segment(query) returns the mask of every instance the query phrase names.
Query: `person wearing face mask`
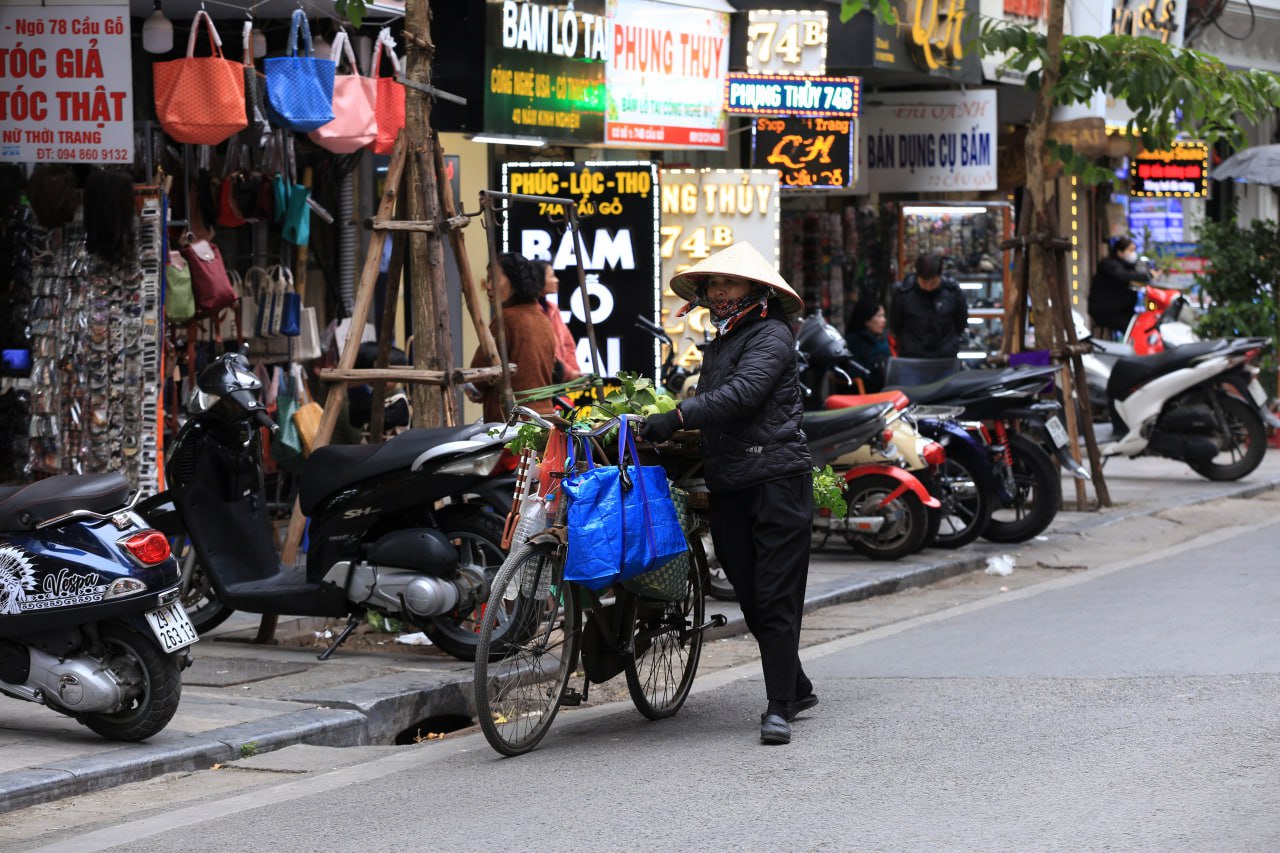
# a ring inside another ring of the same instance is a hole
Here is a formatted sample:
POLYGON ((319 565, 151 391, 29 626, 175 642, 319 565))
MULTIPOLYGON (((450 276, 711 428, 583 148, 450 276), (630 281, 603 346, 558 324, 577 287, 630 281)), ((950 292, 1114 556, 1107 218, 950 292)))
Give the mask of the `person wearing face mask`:
POLYGON ((1088 312, 1101 338, 1112 339, 1122 336, 1131 321, 1137 300, 1136 287, 1150 282, 1158 274, 1137 268, 1138 254, 1134 241, 1127 237, 1121 236, 1114 239, 1109 255, 1099 262, 1091 284, 1088 300, 1088 312))
POLYGON ((666 441, 677 428, 700 429, 705 477, 711 496, 710 524, 715 550, 736 593, 747 624, 760 649, 768 708, 761 715, 760 740, 768 745, 791 742, 790 722, 819 701, 797 657, 809 560, 812 518, 812 465, 801 423, 803 409, 796 363, 795 339, 786 315, 800 314, 804 303, 767 260, 748 243, 738 243, 677 274, 669 285, 677 295, 689 300, 678 316, 698 307, 706 308, 719 335, 705 349, 696 396, 681 401, 673 411, 647 417, 640 437, 653 442, 666 441))
POLYGON ((885 334, 887 319, 884 307, 876 298, 874 293, 865 292, 860 294, 852 309, 846 340, 847 345, 855 361, 870 371, 870 375, 862 378, 866 393, 875 393, 883 389, 887 363, 892 354, 885 334))

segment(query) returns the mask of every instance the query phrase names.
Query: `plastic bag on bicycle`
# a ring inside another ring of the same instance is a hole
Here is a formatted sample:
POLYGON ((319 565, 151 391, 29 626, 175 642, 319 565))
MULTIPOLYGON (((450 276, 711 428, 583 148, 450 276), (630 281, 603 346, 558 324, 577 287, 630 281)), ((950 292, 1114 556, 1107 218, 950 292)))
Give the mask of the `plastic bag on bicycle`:
MULTIPOLYGON (((663 565, 687 550, 687 544, 674 506, 665 472, 660 466, 639 466, 633 437, 625 419, 619 429, 619 462, 617 466, 595 467, 588 448, 585 452, 589 470, 573 473, 563 481, 562 490, 569 500, 567 521, 568 545, 564 573, 565 579, 594 590, 602 589, 617 581, 626 580, 663 565)), ((570 441, 568 470, 573 471, 576 441, 570 441)))

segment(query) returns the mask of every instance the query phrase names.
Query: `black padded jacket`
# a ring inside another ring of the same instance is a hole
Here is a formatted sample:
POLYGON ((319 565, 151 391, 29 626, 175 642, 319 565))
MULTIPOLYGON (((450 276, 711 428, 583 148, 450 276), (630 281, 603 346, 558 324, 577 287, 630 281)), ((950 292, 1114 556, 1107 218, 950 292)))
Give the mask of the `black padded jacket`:
POLYGON ((729 333, 714 340, 705 350, 695 397, 679 403, 685 427, 700 429, 707 487, 714 493, 741 490, 768 481, 811 471, 811 461, 801 423, 803 409, 797 371, 794 336, 779 310, 765 319, 756 314, 742 320, 729 333))

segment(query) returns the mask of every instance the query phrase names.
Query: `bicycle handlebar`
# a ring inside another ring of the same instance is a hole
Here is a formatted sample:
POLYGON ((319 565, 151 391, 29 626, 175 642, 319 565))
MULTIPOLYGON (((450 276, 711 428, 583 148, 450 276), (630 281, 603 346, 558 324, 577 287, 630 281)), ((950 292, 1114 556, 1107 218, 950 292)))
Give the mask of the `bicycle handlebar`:
MULTIPOLYGON (((572 426, 572 422, 553 415, 544 416, 524 406, 515 406, 512 412, 512 419, 519 415, 535 425, 548 430, 555 429, 566 430, 572 426)), ((617 426, 624 419, 642 423, 645 419, 640 416, 628 414, 621 414, 606 421, 594 429, 579 433, 588 436, 599 436, 617 426)))

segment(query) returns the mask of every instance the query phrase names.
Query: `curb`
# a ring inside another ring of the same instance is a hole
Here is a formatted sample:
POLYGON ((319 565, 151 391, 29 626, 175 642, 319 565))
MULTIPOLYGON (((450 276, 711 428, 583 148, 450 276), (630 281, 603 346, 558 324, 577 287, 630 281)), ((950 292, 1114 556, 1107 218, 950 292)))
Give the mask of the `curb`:
MULTIPOLYGON (((444 715, 475 716, 469 672, 425 674, 417 679, 405 672, 314 692, 291 699, 315 707, 185 737, 176 743, 142 744, 0 774, 0 813, 152 778, 166 773, 197 770, 243 757, 243 749, 249 745, 258 754, 297 744, 344 747, 386 743, 425 718, 444 715)), ((899 568, 887 563, 877 577, 851 584, 835 580, 806 591, 805 612, 927 585, 983 568, 987 556, 957 551, 924 565, 899 568)), ((1177 508, 1224 499, 1245 499, 1280 489, 1280 476, 1221 493, 1144 509, 1114 511, 1084 529, 1095 529, 1177 508)), ((745 634, 745 619, 736 614, 722 627, 706 632, 709 640, 745 634)), ((1082 529, 1057 535, 1078 536, 1082 529)), ((715 599, 708 599, 707 609, 714 610, 715 599)))

